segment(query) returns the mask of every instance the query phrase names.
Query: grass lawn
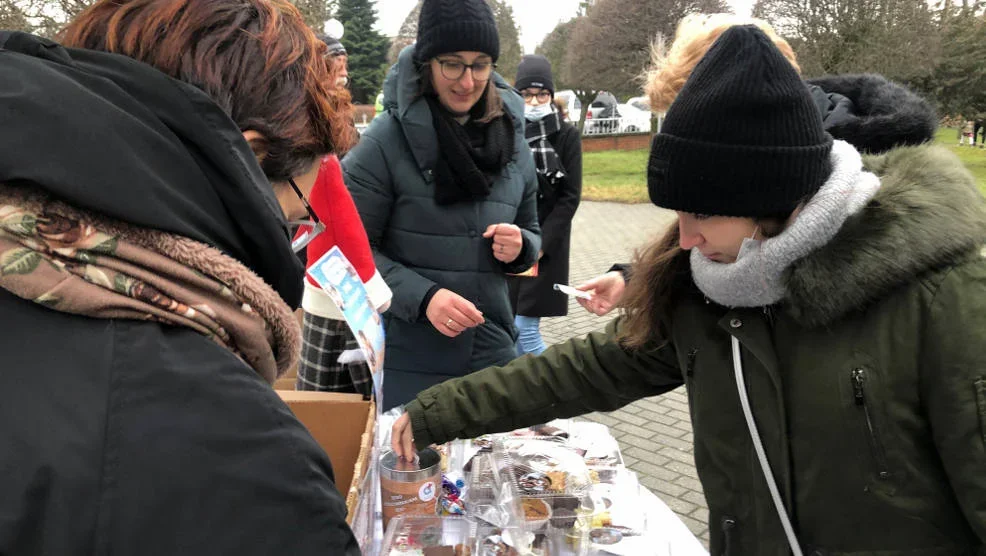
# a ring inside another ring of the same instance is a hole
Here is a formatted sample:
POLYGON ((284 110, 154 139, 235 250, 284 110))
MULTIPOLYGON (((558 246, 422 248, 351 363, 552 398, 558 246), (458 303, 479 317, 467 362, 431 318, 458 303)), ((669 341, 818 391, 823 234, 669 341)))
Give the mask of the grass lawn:
MULTIPOLYGON (((585 153, 583 159, 583 200, 610 201, 628 203, 644 203, 649 201, 646 185, 646 167, 649 150, 644 149, 632 151, 612 151, 585 153)), ((958 146, 957 131, 953 128, 940 128, 937 134, 936 141, 948 148, 958 156, 977 179, 981 191, 986 195, 986 149, 958 146)))
POLYGON ((583 157, 583 191, 582 196, 583 200, 610 201, 629 203, 642 203, 649 202, 646 184, 646 168, 649 149, 630 151, 609 151, 585 153, 583 157))
POLYGON ((946 146, 960 158, 977 180, 980 189, 986 196, 986 149, 979 149, 978 147, 958 146, 957 131, 955 128, 940 128, 937 133, 936 142, 946 146))

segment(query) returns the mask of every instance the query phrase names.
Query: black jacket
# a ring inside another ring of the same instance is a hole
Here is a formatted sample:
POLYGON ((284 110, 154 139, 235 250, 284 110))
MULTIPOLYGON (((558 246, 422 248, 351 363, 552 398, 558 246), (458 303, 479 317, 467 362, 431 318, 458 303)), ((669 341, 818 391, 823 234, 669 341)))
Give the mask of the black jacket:
MULTIPOLYGON (((96 319, 57 312, 0 291, 0 554, 99 554, 182 555, 359 554, 327 456, 266 382, 233 354, 192 330, 144 321, 96 319)), ((237 127, 203 93, 125 57, 63 48, 29 35, 0 33, 0 183, 30 183, 75 205, 145 227, 164 228, 217 246, 277 286, 282 296, 292 301, 301 285, 283 219, 271 189, 237 127)))
POLYGON ((539 223, 541 227, 543 255, 539 262, 537 278, 511 277, 509 281, 511 300, 515 314, 532 317, 550 317, 566 315, 568 310, 568 297, 552 288, 555 283, 568 284, 569 274, 571 223, 580 202, 582 186, 582 147, 578 130, 570 124, 563 122, 561 128, 547 139, 558 155, 566 175, 558 184, 551 185, 539 174, 538 207, 539 223))

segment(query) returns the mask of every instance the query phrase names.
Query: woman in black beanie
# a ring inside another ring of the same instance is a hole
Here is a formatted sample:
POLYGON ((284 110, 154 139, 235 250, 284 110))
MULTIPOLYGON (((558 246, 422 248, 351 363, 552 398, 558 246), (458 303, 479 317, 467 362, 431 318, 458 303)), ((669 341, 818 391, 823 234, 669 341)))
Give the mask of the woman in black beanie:
POLYGON ((516 313, 515 324, 519 331, 517 346, 519 356, 529 353, 541 354, 546 348, 539 329, 541 317, 566 316, 568 309, 568 297, 553 289, 553 284, 568 284, 571 223, 580 201, 582 182, 582 158, 581 139, 577 129, 565 120, 554 102, 554 85, 550 62, 547 58, 537 55, 528 55, 523 58, 519 66, 515 85, 525 102, 526 131, 525 136, 534 156, 538 180, 538 214, 542 237, 542 245, 535 276, 520 276, 510 278, 511 302, 516 313))
POLYGON ((537 215, 537 180, 532 156, 524 140, 523 101, 494 70, 499 51, 499 40, 491 8, 482 0, 425 0, 420 13, 417 44, 404 49, 384 85, 385 112, 376 118, 359 143, 343 160, 345 179, 367 231, 377 266, 393 293, 392 306, 386 315, 385 408, 403 404, 427 387, 490 365, 505 363, 515 357, 516 334, 505 275, 524 272, 534 264, 541 246, 537 215))
POLYGON ((831 139, 805 83, 768 37, 753 25, 726 30, 698 63, 668 111, 660 133, 655 137, 647 170, 651 201, 678 214, 678 223, 638 255, 623 315, 599 332, 552 347, 539 357, 528 357, 439 385, 419 394, 393 426, 393 446, 403 456, 431 443, 503 431, 595 411, 606 411, 686 385, 694 437, 695 464, 709 508, 710 552, 717 555, 980 555, 986 543, 986 390, 981 347, 986 341, 986 203, 963 163, 945 148, 931 144, 897 147, 878 155, 863 156, 851 143, 831 139))

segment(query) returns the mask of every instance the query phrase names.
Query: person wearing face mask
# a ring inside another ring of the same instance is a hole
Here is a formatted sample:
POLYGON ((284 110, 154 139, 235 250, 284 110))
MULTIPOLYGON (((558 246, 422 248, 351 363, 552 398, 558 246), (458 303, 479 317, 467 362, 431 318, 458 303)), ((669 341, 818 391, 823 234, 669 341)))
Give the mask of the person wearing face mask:
MULTIPOLYGON (((371 370, 360 353, 360 347, 340 308, 341 300, 321 288, 310 275, 306 273, 302 305, 303 313, 301 358, 298 367, 296 390, 372 394, 371 370)), ((294 239, 298 245, 307 244, 300 253, 310 269, 331 249, 338 248, 357 272, 365 288, 370 302, 377 311, 384 312, 390 304, 391 292, 375 266, 365 230, 344 181, 339 157, 345 153, 340 149, 338 153, 324 157, 310 196, 310 202, 324 229, 313 238, 311 226, 301 226, 294 239)), ((345 50, 336 38, 318 35, 327 46, 328 86, 341 98, 350 101, 350 96, 344 85, 348 82, 345 50)), ((357 132, 351 123, 348 127, 354 140, 357 132)))
POLYGON ((524 139, 524 102, 494 70, 499 53, 499 38, 491 9, 484 0, 425 0, 421 8, 416 44, 403 50, 384 83, 384 113, 374 119, 355 148, 343 160, 345 179, 367 231, 378 269, 394 294, 389 311, 384 316, 386 332, 384 407, 391 407, 410 401, 421 390, 450 378, 514 359, 516 334, 506 280, 507 273, 523 273, 535 263, 541 244, 537 210, 537 180, 534 159, 524 139))
POLYGON ((0 204, 0 443, 0 554, 359 555, 360 549, 346 522, 347 511, 327 455, 270 385, 297 361, 301 334, 292 311, 301 302, 303 269, 289 235, 289 221, 317 219, 307 202, 322 156, 349 147, 352 108, 329 87, 325 51, 294 6, 283 0, 100 0, 81 12, 53 41, 24 33, 0 32, 0 204))
POLYGON ((879 155, 866 155, 827 134, 808 88, 771 40, 757 26, 732 26, 719 37, 690 74, 653 141, 647 173, 651 201, 678 213, 678 222, 637 256, 624 313, 601 331, 549 348, 543 355, 484 370, 421 392, 392 427, 393 449, 405 457, 426 444, 498 432, 595 411, 612 411, 633 401, 687 385, 697 469, 708 504, 711 554, 801 555, 806 554, 977 554, 986 544, 986 424, 986 390, 980 346, 986 343, 986 204, 972 176, 949 150, 932 144, 897 147, 879 155))
POLYGON ((564 120, 554 101, 554 85, 550 62, 547 58, 537 55, 529 55, 522 58, 514 85, 525 101, 525 136, 533 154, 538 176, 538 215, 542 236, 542 245, 535 277, 510 277, 511 303, 516 314, 515 323, 519 332, 517 347, 519 355, 542 353, 546 348, 539 329, 541 318, 563 316, 568 312, 568 297, 552 288, 555 283, 568 284, 571 223, 580 201, 582 182, 582 159, 581 138, 576 128, 564 120))

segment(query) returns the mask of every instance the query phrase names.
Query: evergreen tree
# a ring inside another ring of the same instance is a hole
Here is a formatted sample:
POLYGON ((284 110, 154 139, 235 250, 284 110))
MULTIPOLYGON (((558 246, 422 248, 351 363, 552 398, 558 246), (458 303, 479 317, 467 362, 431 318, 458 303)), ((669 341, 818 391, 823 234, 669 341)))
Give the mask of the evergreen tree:
POLYGON ((497 72, 512 84, 515 79, 518 67, 523 54, 519 39, 519 31, 513 15, 513 9, 502 0, 486 0, 493 12, 498 31, 500 43, 500 52, 497 64, 497 72))
POLYGON ((355 103, 372 103, 382 86, 386 71, 387 55, 390 44, 390 40, 374 29, 377 19, 376 9, 370 0, 339 0, 336 17, 345 27, 345 33, 342 42, 348 53, 350 81, 350 89, 355 103))
POLYGON ((306 24, 318 33, 323 31, 324 22, 331 18, 337 6, 337 0, 291 0, 301 14, 306 24))

